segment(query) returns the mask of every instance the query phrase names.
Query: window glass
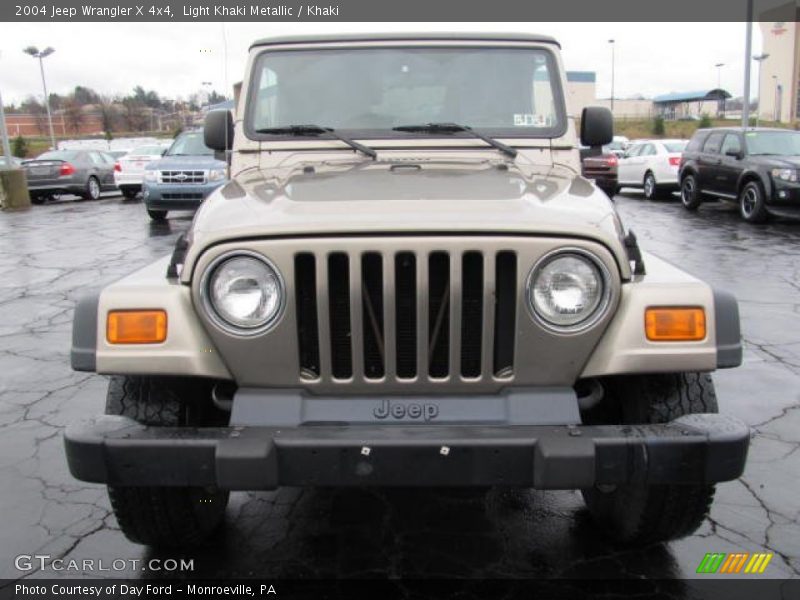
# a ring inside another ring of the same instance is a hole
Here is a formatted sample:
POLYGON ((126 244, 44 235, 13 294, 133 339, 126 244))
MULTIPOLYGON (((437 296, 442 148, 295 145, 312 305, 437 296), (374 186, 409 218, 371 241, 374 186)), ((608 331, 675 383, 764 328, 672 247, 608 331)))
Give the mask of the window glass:
POLYGON ((710 153, 719 153, 723 137, 723 133, 712 133, 708 138, 703 147, 703 152, 710 153))
POLYGON ((214 151, 206 146, 204 142, 204 136, 202 131, 194 131, 192 132, 184 133, 178 136, 166 154, 170 156, 213 156, 214 151))
POLYGON ((734 134, 726 135, 720 151, 722 155, 728 152, 741 152, 741 144, 740 140, 738 136, 734 134))
POLYGON ((771 155, 800 156, 800 132, 786 131, 775 130, 777 131, 762 131, 746 132, 745 137, 749 155, 771 155))
POLYGON ((687 147, 687 142, 683 141, 679 141, 675 142, 667 142, 661 143, 667 152, 672 153, 683 152, 687 147))

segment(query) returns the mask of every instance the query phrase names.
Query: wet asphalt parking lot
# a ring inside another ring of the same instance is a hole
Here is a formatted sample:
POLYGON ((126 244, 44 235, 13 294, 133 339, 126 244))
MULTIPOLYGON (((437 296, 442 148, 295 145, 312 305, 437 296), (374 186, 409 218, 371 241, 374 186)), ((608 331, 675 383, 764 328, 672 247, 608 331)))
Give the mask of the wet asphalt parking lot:
MULTIPOLYGON (((743 478, 720 485, 709 518, 695 535, 681 541, 632 551, 610 545, 593 527, 578 492, 491 491, 486 494, 448 495, 426 490, 301 490, 232 494, 224 528, 210 548, 181 556, 194 559, 194 577, 337 577, 497 577, 677 579, 691 577, 706 552, 771 552, 775 555, 764 576, 797 577, 800 571, 800 222, 774 221, 762 227, 743 224, 734 208, 714 203, 691 215, 676 201, 646 202, 638 192, 616 197, 625 223, 636 231, 643 248, 738 296, 746 345, 744 366, 714 374, 721 410, 747 421, 753 431, 749 461, 743 478)), ((69 576, 160 577, 167 574, 131 567, 108 572, 17 570, 14 557, 25 554, 78 560, 176 558, 178 553, 158 554, 128 542, 120 533, 103 487, 72 480, 65 463, 61 435, 66 423, 103 412, 106 378, 70 370, 68 357, 73 306, 86 290, 104 285, 170 252, 177 236, 189 227, 191 215, 177 213, 165 223, 150 223, 141 201, 124 202, 120 196, 107 196, 96 202, 61 200, 23 212, 0 214, 0 512, 3 521, 0 548, 0 578, 69 576)), ((671 596, 681 597, 682 583, 671 584, 671 596)))

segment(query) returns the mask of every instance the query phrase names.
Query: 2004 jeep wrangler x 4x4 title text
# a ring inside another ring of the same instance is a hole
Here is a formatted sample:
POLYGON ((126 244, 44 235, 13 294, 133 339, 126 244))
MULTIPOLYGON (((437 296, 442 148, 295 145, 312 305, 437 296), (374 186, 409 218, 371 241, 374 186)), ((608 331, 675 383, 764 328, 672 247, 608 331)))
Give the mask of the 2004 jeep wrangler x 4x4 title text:
MULTIPOLYGON (((737 300, 640 249, 607 196, 580 175, 575 123, 565 104, 565 79, 557 42, 543 35, 423 35, 281 37, 253 43, 236 111, 211 112, 205 123, 205 144, 230 156, 230 182, 209 196, 171 255, 80 301, 74 315, 72 368, 110 375, 106 415, 70 426, 64 436, 69 467, 78 480, 106 483, 118 522, 130 540, 153 545, 199 543, 221 523, 230 490, 265 490, 283 486, 510 486, 581 490, 595 521, 615 538, 633 544, 678 538, 697 529, 709 509, 716 482, 738 478, 745 465, 749 430, 739 421, 719 415, 710 372, 742 362, 737 300)), ((606 108, 587 108, 580 121, 582 143, 596 148, 612 139, 612 120, 606 108)))

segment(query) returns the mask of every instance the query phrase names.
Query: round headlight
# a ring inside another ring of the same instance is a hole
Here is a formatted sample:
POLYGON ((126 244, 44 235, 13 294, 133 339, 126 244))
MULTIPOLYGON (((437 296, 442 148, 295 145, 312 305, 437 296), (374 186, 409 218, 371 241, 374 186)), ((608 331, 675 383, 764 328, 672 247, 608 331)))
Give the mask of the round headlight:
POLYGON ((223 257, 209 268, 209 275, 203 289, 212 318, 226 329, 232 329, 237 333, 247 334, 259 332, 269 328, 279 317, 284 301, 283 285, 278 271, 263 258, 257 255, 237 253, 227 258, 223 257))
POLYGON ((581 329, 590 325, 599 317, 608 301, 610 290, 605 268, 600 261, 585 252, 576 250, 568 250, 555 253, 544 257, 533 269, 528 285, 528 295, 530 307, 534 315, 549 326, 564 330, 572 330, 581 329))

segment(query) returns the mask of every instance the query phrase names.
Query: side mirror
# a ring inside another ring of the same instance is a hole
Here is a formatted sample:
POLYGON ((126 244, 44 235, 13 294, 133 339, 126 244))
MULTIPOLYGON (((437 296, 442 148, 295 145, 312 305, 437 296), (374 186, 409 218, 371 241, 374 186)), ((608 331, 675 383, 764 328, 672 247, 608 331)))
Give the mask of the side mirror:
POLYGON ((587 146, 601 146, 613 142, 613 117, 611 112, 608 108, 593 106, 584 108, 582 112, 580 133, 581 143, 587 146))
POLYGON ((234 129, 233 119, 229 110, 215 110, 208 112, 205 118, 204 129, 204 141, 205 145, 213 150, 220 152, 224 152, 232 149, 233 145, 234 129))
POLYGON ((729 150, 725 152, 726 156, 732 157, 738 159, 742 159, 743 157, 743 153, 740 149, 739 151, 735 150, 729 150))

